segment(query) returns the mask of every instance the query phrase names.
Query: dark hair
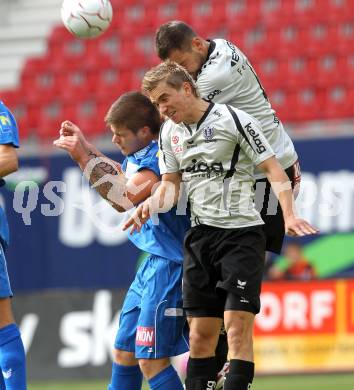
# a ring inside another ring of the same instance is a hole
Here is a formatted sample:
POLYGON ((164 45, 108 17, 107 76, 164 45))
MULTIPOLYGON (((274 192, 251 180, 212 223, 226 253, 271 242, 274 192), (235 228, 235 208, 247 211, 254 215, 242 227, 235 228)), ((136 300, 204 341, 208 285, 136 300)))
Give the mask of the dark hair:
POLYGON ((185 23, 181 21, 170 21, 160 26, 156 33, 155 38, 155 43, 157 54, 161 60, 167 60, 172 50, 191 50, 191 42, 193 38, 197 36, 197 35, 191 27, 185 23))
POLYGON ((149 127, 152 134, 156 135, 159 131, 161 123, 160 115, 157 109, 148 97, 137 91, 133 91, 121 95, 118 100, 115 101, 110 108, 107 113, 104 120, 108 126, 125 126, 134 133, 137 133, 141 128, 145 126, 149 127))

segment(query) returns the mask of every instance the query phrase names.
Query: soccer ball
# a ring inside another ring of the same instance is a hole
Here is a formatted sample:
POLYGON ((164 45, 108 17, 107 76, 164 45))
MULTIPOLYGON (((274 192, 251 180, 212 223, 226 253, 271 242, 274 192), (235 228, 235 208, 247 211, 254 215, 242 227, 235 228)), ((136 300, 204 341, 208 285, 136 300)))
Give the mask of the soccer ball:
POLYGON ((104 32, 109 26, 111 22, 113 13, 111 4, 109 0, 64 0, 62 4, 61 13, 62 20, 66 28, 75 36, 81 38, 93 38, 98 36, 104 32))

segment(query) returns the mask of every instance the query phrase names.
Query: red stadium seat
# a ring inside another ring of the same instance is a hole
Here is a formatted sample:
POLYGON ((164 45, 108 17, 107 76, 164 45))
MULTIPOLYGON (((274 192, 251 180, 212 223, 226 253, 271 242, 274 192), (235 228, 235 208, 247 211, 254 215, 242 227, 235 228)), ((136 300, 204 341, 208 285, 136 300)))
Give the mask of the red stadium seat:
POLYGON ((272 90, 268 91, 268 95, 270 99, 272 106, 277 112, 277 114, 282 121, 294 121, 296 118, 293 107, 291 107, 289 103, 290 91, 285 88, 279 88, 272 90))
POLYGON ((290 89, 295 90, 302 89, 308 87, 314 87, 315 85, 314 71, 311 58, 304 56, 294 56, 282 61, 282 67, 285 75, 284 80, 285 84, 289 86, 290 89))
POLYGON ((49 139, 55 139, 58 135, 59 128, 62 122, 65 118, 64 113, 64 104, 58 99, 48 102, 40 107, 39 115, 37 125, 37 136, 39 141, 46 141, 49 139))
MULTIPOLYGON (((354 54, 354 22, 353 18, 349 19, 347 15, 345 21, 344 19, 341 23, 337 23, 334 28, 334 38, 336 41, 336 50, 343 55, 354 54)), ((354 10, 353 8, 352 15, 354 14, 354 10)))
POLYGON ((348 86, 354 88, 354 53, 350 54, 348 54, 344 56, 339 57, 338 62, 339 66, 338 67, 338 73, 341 77, 343 82, 343 76, 344 74, 344 79, 346 83, 348 86))
POLYGON ((326 119, 351 118, 353 117, 353 108, 354 96, 353 89, 349 88, 342 84, 343 85, 337 84, 339 85, 328 87, 325 92, 324 116, 326 119))
POLYGON ((50 73, 40 73, 36 75, 33 75, 33 77, 23 78, 22 83, 21 89, 22 93, 26 96, 26 100, 30 103, 35 104, 40 104, 44 103, 53 97, 58 94, 58 87, 55 81, 55 76, 50 73))
POLYGON ((313 60, 313 79, 318 87, 324 87, 336 85, 338 83, 343 79, 343 74, 339 70, 339 58, 334 54, 331 53, 320 56, 313 60))
POLYGON ((79 70, 67 72, 63 72, 57 75, 58 79, 58 83, 60 86, 58 93, 60 97, 63 101, 68 101, 85 99, 90 91, 90 86, 87 73, 83 70, 79 70))
POLYGON ((289 102, 290 107, 293 107, 294 111, 295 121, 299 122, 304 121, 309 121, 314 120, 323 119, 323 106, 324 102, 323 95, 323 90, 313 87, 314 88, 309 87, 295 91, 294 91, 290 97, 289 102))
POLYGON ((263 85, 266 91, 275 90, 284 87, 286 75, 282 71, 281 66, 281 62, 276 58, 269 57, 262 60, 258 62, 252 62, 253 65, 256 71, 259 75, 263 85))
POLYGON ((71 116, 77 125, 88 135, 97 135, 101 133, 105 127, 103 118, 101 113, 99 110, 99 106, 98 101, 93 99, 89 100, 86 99, 79 102, 75 105, 68 107, 65 112, 64 111, 65 116, 71 116))
POLYGON ((243 45, 242 47, 245 52, 247 56, 251 61, 251 62, 260 60, 273 55, 274 51, 272 47, 268 44, 269 40, 269 30, 265 29, 265 28, 262 26, 247 30, 249 31, 245 33, 243 40, 243 45))
POLYGON ((332 25, 324 23, 319 23, 317 24, 309 25, 308 27, 303 29, 301 33, 301 41, 304 47, 304 52, 311 56, 316 56, 321 55, 335 49, 336 41, 334 32, 334 28, 332 25))
POLYGON ((259 16, 258 17, 258 21, 262 23, 266 26, 276 26, 280 24, 288 24, 294 21, 292 17, 293 13, 293 6, 292 2, 288 1, 279 1, 260 0, 258 7, 259 16))
POLYGON ((38 119, 38 115, 39 111, 36 105, 29 104, 23 100, 24 101, 19 102, 13 107, 11 109, 16 119, 17 124, 19 129, 20 141, 26 139, 32 135, 37 126, 38 119))
POLYGON ((319 3, 320 6, 318 10, 325 13, 328 20, 338 23, 344 19, 348 19, 348 15, 353 15, 354 11, 354 0, 321 0, 319 3))
POLYGON ((267 40, 264 44, 269 47, 271 47, 273 51, 273 55, 277 54, 278 58, 287 59, 295 54, 297 55, 301 54, 304 50, 304 44, 301 40, 301 27, 293 22, 286 24, 281 24, 278 26, 269 28, 267 36, 267 40))
POLYGON ((131 72, 126 71, 124 72, 119 71, 117 67, 112 68, 107 68, 93 71, 88 73, 88 82, 90 86, 90 93, 94 95, 98 100, 107 99, 111 103, 116 99, 123 93, 129 90, 129 87, 131 83, 131 72))
POLYGON ((226 26, 228 29, 244 31, 250 28, 252 28, 259 24, 260 18, 260 13, 259 0, 255 0, 251 1, 245 0, 236 1, 232 0, 225 0, 226 20, 226 26))

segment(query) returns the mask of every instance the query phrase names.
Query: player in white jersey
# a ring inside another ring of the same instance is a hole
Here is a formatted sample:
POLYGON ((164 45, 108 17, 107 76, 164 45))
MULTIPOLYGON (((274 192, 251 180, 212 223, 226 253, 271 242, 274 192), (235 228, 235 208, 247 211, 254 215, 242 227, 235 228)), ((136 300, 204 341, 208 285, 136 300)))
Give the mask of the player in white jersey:
MULTIPOLYGON (((260 122, 263 131, 279 162, 288 175, 293 187, 298 191, 300 180, 300 172, 297 155, 291 140, 271 105, 267 95, 255 71, 244 53, 232 43, 224 39, 205 40, 196 34, 191 27, 180 21, 172 21, 160 26, 156 34, 156 48, 158 56, 163 60, 170 59, 185 67, 195 80, 202 98, 210 102, 225 103, 245 111, 253 116, 260 122)), ((257 191, 256 196, 256 203, 265 223, 265 230, 267 241, 267 250, 280 254, 284 236, 284 222, 281 210, 268 182, 265 177, 264 173, 256 169, 255 174, 257 191)))
POLYGON ((254 317, 261 307, 259 298, 265 256, 265 239, 262 227, 263 221, 253 205, 254 167, 263 170, 278 195, 285 219, 285 226, 288 234, 299 236, 316 233, 316 229, 295 214, 290 182, 263 134, 259 122, 247 113, 227 105, 214 104, 201 99, 192 78, 184 68, 171 61, 159 65, 148 72, 143 79, 143 88, 158 107, 161 114, 171 119, 165 123, 160 132, 160 170, 162 174, 162 182, 150 199, 140 205, 124 227, 134 226, 132 230, 140 229, 139 219, 143 224, 152 213, 170 208, 179 200, 181 181, 185 181, 191 208, 192 229, 186 235, 184 244, 183 301, 190 327, 190 358, 188 363, 186 385, 187 390, 215 389, 217 372, 215 350, 223 318, 227 332, 230 358, 230 370, 225 383, 225 390, 248 390, 253 380, 254 371, 252 338, 254 317))

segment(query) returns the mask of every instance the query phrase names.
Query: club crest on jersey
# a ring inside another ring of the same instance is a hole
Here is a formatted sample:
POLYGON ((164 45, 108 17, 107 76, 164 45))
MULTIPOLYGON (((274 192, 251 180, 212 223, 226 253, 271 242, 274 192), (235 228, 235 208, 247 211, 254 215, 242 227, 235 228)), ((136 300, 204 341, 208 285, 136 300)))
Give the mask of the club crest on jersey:
POLYGON ((207 142, 216 142, 216 140, 213 140, 215 133, 214 128, 210 126, 208 126, 203 129, 203 135, 206 143, 207 142))

